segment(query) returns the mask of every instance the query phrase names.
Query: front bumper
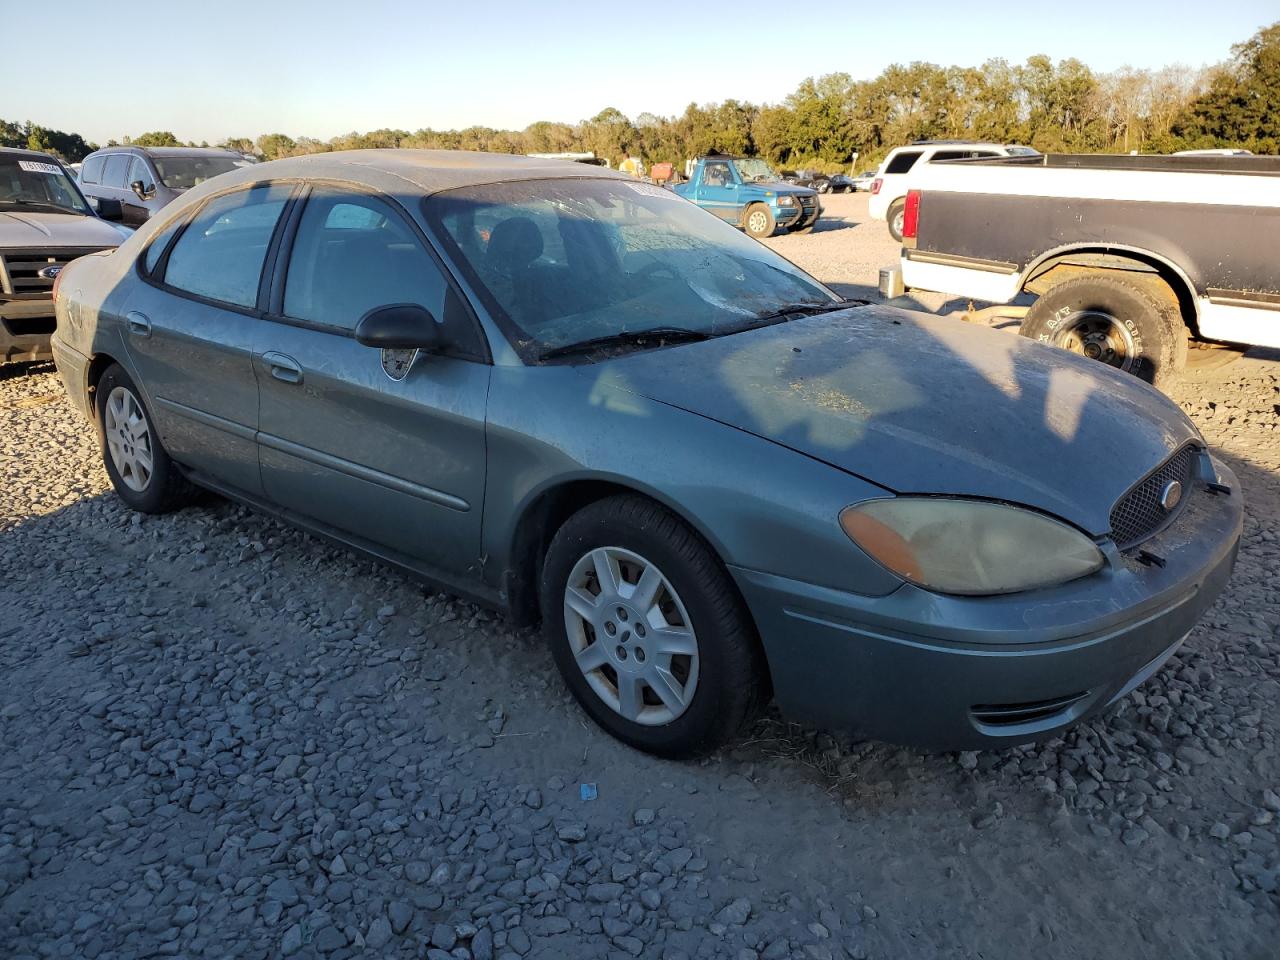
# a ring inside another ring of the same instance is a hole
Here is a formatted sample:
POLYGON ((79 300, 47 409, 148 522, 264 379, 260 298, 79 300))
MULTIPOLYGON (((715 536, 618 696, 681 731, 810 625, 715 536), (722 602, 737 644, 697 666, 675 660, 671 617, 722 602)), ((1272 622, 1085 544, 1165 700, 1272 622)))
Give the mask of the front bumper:
POLYGON ((51 351, 59 376, 62 381, 68 397, 80 413, 91 422, 95 420, 90 398, 87 390, 90 359, 66 343, 56 333, 51 339, 51 351))
POLYGON ((51 358, 50 336, 55 326, 53 300, 38 299, 24 300, 0 300, 0 363, 32 361, 51 358))
POLYGON ((1004 746, 1042 739, 1106 707, 1154 674, 1228 584, 1242 527, 1242 498, 1231 470, 1215 462, 1219 477, 1233 492, 1219 495, 1203 489, 1169 528, 1141 546, 1165 560, 1165 566, 1146 566, 1111 549, 1107 568, 1090 577, 1048 590, 986 598, 943 596, 906 585, 885 597, 868 597, 738 568, 731 568, 763 639, 777 701, 786 715, 881 740, 935 749, 974 749, 1004 746))

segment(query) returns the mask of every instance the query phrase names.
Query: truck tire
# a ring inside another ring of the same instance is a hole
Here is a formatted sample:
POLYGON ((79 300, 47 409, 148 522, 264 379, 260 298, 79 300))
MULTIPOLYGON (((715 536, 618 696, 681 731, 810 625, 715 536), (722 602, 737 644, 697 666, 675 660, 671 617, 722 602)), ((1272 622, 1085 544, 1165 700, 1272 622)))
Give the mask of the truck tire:
POLYGON ((1035 300, 1019 328, 1023 336, 1079 353, 1132 374, 1161 388, 1175 380, 1186 363, 1189 332, 1181 317, 1177 298, 1172 289, 1159 278, 1111 271, 1102 271, 1057 283, 1035 300))
POLYGON ((762 203, 756 203, 747 207, 743 215, 743 227, 747 233, 758 240, 772 236, 776 228, 775 218, 767 205, 762 203))
POLYGON ((567 520, 555 535, 547 551, 539 590, 544 634, 567 686, 586 712, 611 735, 638 749, 669 758, 697 757, 712 751, 741 732, 768 698, 767 670, 754 626, 723 565, 707 543, 666 508, 639 496, 619 495, 588 505, 567 520))
POLYGON ((886 220, 889 232, 895 241, 901 242, 903 238, 905 199, 899 198, 892 203, 888 209, 886 220))

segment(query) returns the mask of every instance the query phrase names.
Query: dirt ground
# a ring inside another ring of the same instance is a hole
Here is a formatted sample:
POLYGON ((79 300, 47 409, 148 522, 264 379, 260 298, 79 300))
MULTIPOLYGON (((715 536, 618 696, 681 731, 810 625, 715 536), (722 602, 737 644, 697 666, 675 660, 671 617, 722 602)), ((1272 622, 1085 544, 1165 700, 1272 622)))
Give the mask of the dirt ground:
MULTIPOLYGON (((700 764, 669 764, 629 750, 594 728, 565 693, 538 635, 216 498, 168 517, 134 516, 110 494, 89 427, 75 416, 49 368, 0 373, 0 956, 69 958, 346 956, 450 958, 678 957, 781 958, 1277 958, 1280 950, 1280 358, 1264 353, 1197 367, 1175 395, 1240 477, 1249 511, 1234 582, 1173 660, 1113 713, 1046 744, 992 753, 931 755, 798 727, 768 716, 739 743, 700 764)), ((809 237, 778 237, 769 243, 847 295, 873 298, 877 271, 896 255, 882 224, 866 220, 864 195, 825 197, 829 215, 809 237)))

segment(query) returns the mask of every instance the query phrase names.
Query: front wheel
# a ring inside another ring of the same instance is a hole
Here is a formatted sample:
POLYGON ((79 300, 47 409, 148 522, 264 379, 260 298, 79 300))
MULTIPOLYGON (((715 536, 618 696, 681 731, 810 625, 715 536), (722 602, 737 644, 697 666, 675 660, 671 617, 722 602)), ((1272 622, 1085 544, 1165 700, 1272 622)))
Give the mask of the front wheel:
POLYGON ((137 387, 121 366, 113 363, 102 375, 95 389, 95 403, 104 467, 116 492, 131 509, 146 513, 164 513, 184 506, 193 496, 196 490, 182 475, 164 449, 137 387))
POLYGON ((552 539, 543 568, 540 596, 545 635, 564 680, 585 711, 606 731, 631 746, 662 756, 680 758, 702 755, 724 744, 748 723, 764 698, 765 672, 754 627, 723 565, 701 538, 662 506, 637 496, 623 495, 592 503, 570 518, 552 539))
POLYGON ((746 233, 757 239, 762 239, 772 236, 775 231, 776 225, 775 219, 767 204, 754 204, 746 209, 743 222, 746 233))
POLYGON ((888 230, 895 241, 901 242, 903 237, 905 210, 905 200, 899 199, 893 202, 888 209, 887 220, 888 230))
POLYGON ((1174 291, 1157 278, 1135 277, 1113 271, 1079 277, 1051 287, 1035 301, 1020 326, 1021 335, 1087 356, 1162 387, 1175 380, 1187 361, 1188 335, 1174 291))

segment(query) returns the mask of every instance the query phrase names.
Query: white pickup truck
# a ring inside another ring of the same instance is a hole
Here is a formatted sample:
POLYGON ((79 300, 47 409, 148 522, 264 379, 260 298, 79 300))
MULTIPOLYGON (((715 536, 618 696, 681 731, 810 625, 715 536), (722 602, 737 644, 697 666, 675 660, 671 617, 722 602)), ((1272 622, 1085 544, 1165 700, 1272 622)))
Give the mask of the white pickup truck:
POLYGON ((1280 348, 1280 157, 1051 155, 932 163, 913 184, 905 205, 900 277, 886 272, 882 291, 891 296, 900 287, 941 292, 1003 305, 1026 292, 1037 296, 1022 321, 1022 335, 1088 355, 1159 384, 1175 376, 1186 360, 1188 338, 1280 348))

